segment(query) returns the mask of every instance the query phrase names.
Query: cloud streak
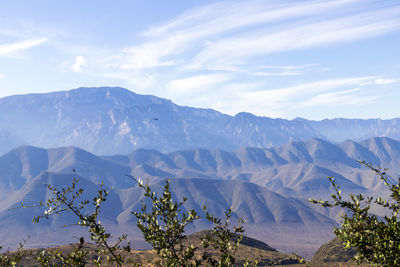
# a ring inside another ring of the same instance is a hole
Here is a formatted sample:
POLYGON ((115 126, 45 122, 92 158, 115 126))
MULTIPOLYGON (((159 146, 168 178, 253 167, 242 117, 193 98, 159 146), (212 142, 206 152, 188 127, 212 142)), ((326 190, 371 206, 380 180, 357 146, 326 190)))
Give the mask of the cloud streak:
POLYGON ((282 2, 278 4, 272 1, 223 2, 206 6, 190 11, 163 25, 149 29, 142 35, 149 40, 139 45, 128 47, 123 50, 123 62, 119 66, 124 69, 145 69, 165 66, 188 65, 193 68, 204 69, 233 69, 229 65, 243 65, 256 56, 263 56, 274 53, 329 45, 368 38, 396 30, 400 28, 400 6, 377 8, 373 11, 364 9, 358 5, 360 1, 314 1, 282 2), (355 11, 349 14, 343 11, 344 7, 355 11), (224 9, 224 15, 219 11, 224 9))
POLYGON ((4 44, 0 45, 0 56, 8 56, 14 54, 14 53, 29 49, 42 44, 46 42, 48 40, 44 38, 40 38, 42 39, 34 39, 17 42, 8 44, 4 44))
POLYGON ((250 91, 245 88, 236 92, 237 100, 232 100, 227 106, 235 106, 239 108, 259 115, 263 115, 267 112, 270 116, 281 117, 286 115, 290 112, 307 107, 324 106, 332 107, 350 105, 359 105, 368 103, 376 99, 377 95, 362 95, 363 91, 369 91, 376 83, 385 80, 393 80, 375 76, 367 76, 363 77, 342 78, 321 80, 312 82, 303 83, 288 87, 269 90, 264 90, 250 91))
POLYGON ((289 57, 281 67, 269 58, 288 52, 333 46, 375 37, 400 30, 400 6, 394 2, 380 5, 373 1, 347 0, 325 1, 268 1, 248 0, 250 1, 228 1, 211 4, 190 10, 164 23, 152 27, 141 33, 138 43, 108 52, 100 57, 85 55, 61 64, 60 70, 80 72, 84 69, 86 73, 124 81, 132 86, 135 91, 150 93, 170 98, 180 104, 213 107, 232 114, 243 109, 261 115, 284 116, 293 110, 317 106, 360 105, 374 101, 378 94, 367 96, 361 95, 369 88, 383 86, 396 83, 399 79, 389 78, 385 75, 348 74, 351 78, 340 78, 344 75, 329 75, 331 66, 324 66, 319 62, 305 62, 305 58, 292 62, 289 57), (282 84, 276 83, 279 78, 282 84))
POLYGON ((400 28, 400 19, 396 17, 383 18, 383 14, 395 14, 400 15, 400 8, 373 12, 365 14, 307 24, 299 26, 292 26, 285 29, 281 29, 271 32, 271 29, 266 30, 258 30, 248 33, 223 39, 211 44, 196 55, 192 61, 192 65, 201 68, 212 64, 220 65, 227 61, 233 64, 243 64, 248 59, 257 56, 287 51, 330 45, 337 43, 362 39, 383 34, 400 28))
POLYGON ((337 92, 325 93, 319 94, 315 96, 310 98, 309 100, 305 101, 298 105, 298 107, 305 107, 324 106, 324 107, 328 106, 333 107, 350 105, 354 105, 365 104, 370 102, 376 99, 376 96, 359 96, 360 88, 351 89, 337 92))
POLYGON ((169 90, 175 93, 194 93, 192 92, 198 93, 202 91, 209 91, 210 87, 214 87, 214 86, 224 82, 231 79, 231 75, 223 74, 209 74, 207 75, 199 75, 170 81, 167 86, 168 90, 169 90))

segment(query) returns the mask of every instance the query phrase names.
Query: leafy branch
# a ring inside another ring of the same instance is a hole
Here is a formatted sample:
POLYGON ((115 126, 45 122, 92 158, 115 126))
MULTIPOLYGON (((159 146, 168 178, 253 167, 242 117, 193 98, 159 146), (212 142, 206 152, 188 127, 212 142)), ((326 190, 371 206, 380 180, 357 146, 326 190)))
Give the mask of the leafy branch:
POLYGON ((397 183, 390 183, 391 177, 387 175, 387 170, 372 166, 372 164, 361 161, 360 163, 368 168, 376 174, 383 182, 390 191, 390 200, 385 200, 381 197, 369 197, 359 193, 358 195, 350 194, 348 201, 342 197, 340 188, 336 183, 333 177, 328 177, 335 191, 332 195, 332 202, 320 200, 310 199, 311 202, 328 208, 338 206, 342 208, 346 211, 342 216, 343 220, 341 227, 335 228, 334 233, 343 243, 346 248, 354 247, 358 250, 354 259, 359 263, 364 261, 381 266, 400 266, 400 223, 398 214, 400 209, 400 177, 397 183), (379 217, 370 211, 373 203, 385 209, 389 215, 379 217))
MULTIPOLYGON (((111 234, 107 232, 105 228, 98 219, 102 203, 106 201, 109 191, 103 189, 102 184, 96 195, 92 200, 91 203, 94 209, 92 213, 88 214, 86 211, 90 201, 86 200, 79 201, 85 189, 77 188, 78 180, 74 178, 71 186, 60 190, 52 185, 47 185, 47 188, 52 192, 53 197, 47 200, 45 204, 47 208, 42 215, 34 217, 33 222, 37 223, 43 218, 48 219, 53 215, 58 215, 65 212, 72 212, 79 220, 77 224, 83 227, 88 227, 91 239, 97 244, 97 252, 104 255, 109 262, 114 262, 117 266, 121 266, 124 262, 124 258, 122 254, 118 252, 121 248, 120 243, 126 239, 127 235, 122 235, 114 245, 110 245, 109 241, 111 234)), ((65 259, 74 259, 78 257, 76 261, 77 265, 86 254, 79 251, 74 251, 74 253, 65 259)), ((100 267, 101 262, 101 258, 99 257, 93 261, 100 267)), ((60 254, 55 251, 54 253, 50 253, 51 259, 60 254)), ((129 249, 129 242, 127 246, 123 248, 127 250, 129 249)))

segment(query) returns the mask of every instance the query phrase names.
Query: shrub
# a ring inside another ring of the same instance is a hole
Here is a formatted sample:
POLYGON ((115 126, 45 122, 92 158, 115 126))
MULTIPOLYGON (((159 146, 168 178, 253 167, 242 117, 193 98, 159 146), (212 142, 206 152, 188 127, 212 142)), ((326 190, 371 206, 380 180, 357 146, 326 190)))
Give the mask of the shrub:
MULTIPOLYGON (((181 213, 181 208, 187 200, 186 198, 178 202, 173 200, 170 190, 170 180, 166 181, 161 197, 151 190, 150 186, 132 177, 145 192, 145 197, 150 198, 152 205, 149 212, 143 202, 141 212, 131 212, 137 217, 137 226, 141 230, 146 241, 150 243, 161 258, 160 263, 164 266, 198 266, 204 262, 214 266, 229 267, 235 263, 234 256, 242 239, 242 234, 236 241, 232 241, 232 237, 245 232, 241 225, 244 221, 239 218, 239 224, 231 230, 229 223, 232 212, 231 208, 226 212, 224 221, 206 211, 206 219, 214 224, 213 234, 201 237, 203 248, 213 247, 217 252, 217 258, 205 251, 202 257, 196 257, 195 252, 198 248, 192 244, 185 244, 185 226, 201 218, 194 209, 181 213)), ((78 180, 74 178, 71 186, 59 189, 50 185, 46 186, 53 196, 44 203, 27 207, 23 202, 19 208, 46 206, 44 213, 33 218, 33 223, 38 223, 43 219, 48 219, 54 215, 59 215, 65 212, 71 212, 77 217, 79 225, 88 229, 92 241, 97 244, 97 253, 105 256, 107 260, 117 266, 121 266, 126 263, 122 251, 130 251, 130 244, 124 247, 119 246, 127 238, 126 234, 119 237, 117 242, 111 245, 110 240, 111 234, 105 228, 98 219, 102 203, 106 201, 109 192, 101 186, 93 200, 81 200, 84 189, 77 187, 78 180), (92 212, 88 212, 89 203, 92 207, 92 212)), ((86 258, 89 252, 81 246, 77 246, 69 253, 63 254, 56 249, 42 250, 35 260, 43 266, 83 266, 87 264, 86 258)), ((21 245, 20 250, 12 255, 0 254, 0 266, 15 266, 26 253, 21 245)), ((97 266, 101 266, 102 262, 100 256, 93 260, 97 266)), ((244 266, 256 265, 247 261, 244 266)))
POLYGON ((206 213, 206 219, 214 224, 213 235, 206 234, 202 239, 203 248, 213 247, 217 252, 218 256, 217 259, 205 251, 201 259, 195 257, 195 251, 199 248, 191 244, 185 244, 184 240, 186 240, 185 227, 189 224, 201 218, 193 208, 186 213, 181 211, 182 207, 187 200, 186 198, 179 202, 173 200, 170 190, 170 179, 165 182, 164 190, 160 198, 153 192, 148 184, 144 184, 142 180, 136 179, 132 177, 145 192, 145 197, 150 198, 152 205, 149 212, 146 206, 143 202, 141 212, 133 212, 137 219, 137 225, 142 232, 146 241, 150 243, 162 259, 161 263, 165 266, 199 266, 204 261, 212 266, 218 266, 225 267, 232 266, 235 262, 234 256, 238 248, 243 237, 241 234, 235 242, 231 240, 233 236, 243 233, 244 229, 241 225, 244 221, 239 218, 239 225, 233 228, 233 233, 229 224, 231 216, 232 210, 230 209, 226 212, 224 221, 206 211, 205 205, 203 209, 206 213))
POLYGON ((396 185, 391 183, 392 178, 386 174, 387 169, 383 169, 372 166, 371 163, 359 162, 364 165, 374 172, 380 178, 390 191, 390 200, 385 200, 381 197, 369 197, 362 194, 355 195, 350 193, 349 200, 344 199, 340 189, 333 177, 328 177, 335 191, 332 195, 332 202, 320 200, 310 199, 311 202, 319 204, 324 207, 333 207, 338 206, 344 209, 345 213, 342 215, 343 221, 341 227, 335 228, 334 233, 343 243, 346 248, 354 247, 358 250, 355 259, 358 263, 364 261, 381 266, 400 266, 400 224, 398 215, 400 208, 400 177, 396 185), (375 204, 385 209, 387 215, 380 217, 370 211, 372 204, 375 204))

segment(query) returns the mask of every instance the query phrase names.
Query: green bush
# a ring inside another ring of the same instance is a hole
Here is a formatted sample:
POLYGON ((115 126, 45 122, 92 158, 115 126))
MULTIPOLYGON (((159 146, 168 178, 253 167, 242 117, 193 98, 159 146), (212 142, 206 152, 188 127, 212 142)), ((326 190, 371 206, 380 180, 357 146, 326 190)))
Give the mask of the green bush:
MULTIPOLYGON (((165 181, 164 190, 159 198, 149 185, 132 177, 145 192, 145 196, 151 200, 152 205, 149 212, 143 202, 141 212, 131 212, 137 217, 137 226, 141 230, 146 241, 150 243, 160 257, 159 263, 163 266, 198 266, 203 264, 225 267, 232 266, 235 262, 234 256, 243 237, 241 235, 234 243, 231 237, 244 232, 241 218, 238 226, 234 227, 232 232, 229 222, 231 217, 232 209, 228 210, 224 221, 212 215, 206 211, 206 219, 214 224, 213 234, 201 237, 203 249, 210 247, 217 251, 217 257, 213 256, 205 251, 202 257, 196 257, 195 252, 198 248, 192 244, 185 244, 185 226, 201 218, 193 208, 186 213, 180 211, 187 199, 185 198, 179 202, 173 200, 170 190, 170 180, 165 181)), ((85 189, 77 187, 78 180, 74 179, 71 186, 59 189, 51 185, 47 185, 48 190, 52 193, 52 197, 45 202, 37 205, 27 206, 22 202, 20 208, 25 208, 43 206, 47 207, 43 213, 33 218, 33 223, 38 223, 43 219, 48 219, 52 216, 61 214, 65 212, 72 212, 78 220, 77 224, 88 229, 91 239, 97 246, 96 253, 105 257, 107 261, 116 266, 122 266, 127 263, 123 255, 123 251, 130 251, 130 243, 125 246, 120 245, 128 237, 124 234, 112 245, 110 241, 111 234, 105 228, 98 219, 102 203, 106 201, 109 192, 101 186, 93 200, 80 200, 85 189), (88 205, 92 206, 92 213, 88 212, 88 205)), ((63 254, 56 249, 42 250, 35 259, 41 266, 86 266, 89 251, 80 246, 75 246, 70 253, 63 254)), ((15 266, 25 256, 26 252, 21 244, 20 250, 12 254, 0 254, 0 266, 15 266)), ((101 266, 103 258, 99 256, 92 260, 97 266, 101 266)), ((250 262, 244 264, 249 267, 250 262)), ((136 267, 138 263, 132 263, 136 267)))
POLYGON ((132 177, 145 192, 145 196, 151 200, 152 204, 149 212, 146 206, 143 202, 141 212, 133 212, 137 219, 137 225, 142 232, 146 241, 150 243, 160 257, 162 266, 198 266, 204 263, 214 266, 226 267, 231 266, 236 262, 234 256, 243 237, 241 234, 236 242, 232 243, 232 237, 245 231, 240 224, 244 221, 239 218, 239 225, 235 227, 231 230, 229 223, 232 211, 230 208, 225 214, 225 221, 212 215, 203 208, 206 213, 206 219, 214 224, 213 235, 206 234, 202 239, 202 244, 204 249, 211 247, 218 252, 217 258, 204 251, 202 258, 195 257, 195 250, 200 249, 192 244, 185 244, 185 227, 189 224, 201 218, 193 208, 186 213, 181 211, 182 207, 187 200, 186 198, 179 202, 173 200, 170 190, 170 179, 165 182, 164 190, 160 198, 153 192, 148 184, 144 184, 142 180, 136 179, 132 177))
POLYGON ((400 266, 400 224, 399 220, 400 200, 400 177, 397 184, 390 184, 392 178, 386 174, 386 170, 375 167, 368 163, 361 161, 359 162, 364 165, 374 172, 380 178, 390 191, 390 200, 385 200, 381 197, 369 197, 362 194, 355 195, 350 193, 348 201, 342 197, 342 193, 339 187, 335 182, 334 177, 328 177, 335 191, 332 195, 332 201, 310 199, 311 202, 319 204, 323 207, 333 207, 338 206, 344 209, 343 220, 341 227, 335 228, 334 233, 343 243, 346 248, 354 247, 358 250, 354 259, 359 263, 365 261, 380 266, 400 266), (385 209, 387 215, 380 217, 371 212, 371 205, 377 205, 385 209))

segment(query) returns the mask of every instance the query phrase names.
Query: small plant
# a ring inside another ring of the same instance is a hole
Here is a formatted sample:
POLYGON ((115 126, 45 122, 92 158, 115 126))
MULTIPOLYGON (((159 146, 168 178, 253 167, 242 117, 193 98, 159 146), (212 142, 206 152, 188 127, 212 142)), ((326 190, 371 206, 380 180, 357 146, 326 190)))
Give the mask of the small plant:
MULTIPOLYGON (((232 266, 235 262, 234 256, 239 246, 243 236, 241 235, 244 231, 242 224, 244 221, 239 218, 239 225, 233 228, 233 233, 229 224, 232 214, 232 210, 228 209, 225 214, 225 221, 212 215, 206 211, 206 207, 203 209, 206 213, 206 219, 215 225, 211 235, 206 234, 201 240, 204 250, 210 247, 217 251, 217 259, 205 250, 202 258, 195 257, 195 252, 200 248, 191 244, 186 244, 185 226, 201 218, 194 209, 190 210, 186 213, 181 211, 182 207, 187 200, 185 197, 179 202, 173 200, 170 190, 170 180, 166 180, 161 198, 154 193, 148 184, 144 184, 142 180, 131 177, 135 180, 138 184, 145 192, 144 196, 150 198, 152 205, 148 212, 147 207, 143 202, 141 212, 133 212, 137 219, 137 225, 142 232, 146 241, 150 243, 157 253, 161 258, 161 264, 165 266, 198 266, 204 262, 212 266, 232 266), (232 241, 234 237, 237 237, 236 241, 232 241)), ((247 262, 248 266, 250 266, 250 262, 247 262)), ((253 267, 257 263, 252 263, 253 267)))
MULTIPOLYGON (((212 215, 206 211, 206 219, 213 223, 214 227, 211 235, 207 234, 202 239, 202 243, 205 248, 211 247, 217 251, 218 255, 218 259, 214 259, 208 252, 204 252, 203 259, 207 261, 211 266, 226 267, 232 266, 235 262, 234 256, 236 253, 243 238, 241 234, 245 231, 242 225, 245 222, 240 218, 237 226, 233 228, 233 233, 231 230, 229 224, 230 219, 232 215, 232 210, 228 209, 225 213, 225 221, 212 215), (237 237, 236 241, 232 241, 234 237, 237 237)), ((203 208, 206 210, 206 207, 203 208)))
POLYGON ((142 232, 146 241, 150 243, 160 257, 162 265, 167 266, 197 266, 201 263, 194 258, 196 247, 191 244, 186 246, 183 241, 186 237, 183 232, 186 226, 199 218, 195 210, 189 210, 188 213, 181 212, 181 208, 187 200, 185 197, 181 202, 174 201, 170 192, 170 180, 166 181, 163 192, 161 197, 156 196, 155 192, 153 192, 148 184, 144 184, 141 179, 135 180, 145 192, 145 197, 151 198, 152 204, 151 211, 147 212, 146 206, 143 202, 141 212, 133 212, 137 219, 137 225, 142 232))
MULTIPOLYGON (((117 242, 113 245, 110 245, 109 240, 111 236, 98 219, 100 211, 101 205, 107 198, 109 191, 107 191, 101 187, 98 191, 97 196, 92 199, 93 212, 89 214, 87 212, 87 205, 91 202, 87 200, 83 200, 79 201, 84 191, 82 188, 77 188, 76 186, 78 181, 74 178, 71 186, 59 190, 51 185, 47 185, 48 189, 52 192, 53 196, 52 198, 48 199, 46 203, 47 209, 42 215, 36 216, 33 220, 33 222, 37 223, 44 218, 48 219, 50 216, 60 214, 64 212, 72 212, 79 220, 77 224, 83 227, 87 227, 89 231, 91 238, 97 245, 97 253, 104 255, 109 262, 113 262, 117 266, 121 266, 124 262, 124 257, 119 251, 121 250, 120 243, 126 239, 126 235, 119 237, 117 242)), ((77 250, 72 251, 69 255, 63 256, 58 251, 52 251, 47 255, 44 251, 43 254, 38 260, 44 263, 51 259, 57 259, 61 261, 65 261, 72 262, 74 266, 84 266, 83 262, 87 252, 77 248, 77 250)), ((99 266, 101 265, 101 258, 99 257, 93 261, 99 266)), ((129 246, 128 242, 128 246, 123 249, 127 250, 129 246)))
MULTIPOLYGON (((13 253, 11 253, 8 251, 5 253, 0 254, 0 266, 9 267, 13 267, 17 265, 27 253, 23 248, 23 243, 20 243, 17 251, 13 253)), ((0 250, 1 252, 2 248, 0 245, 0 250)))
MULTIPOLYGON (((144 196, 151 200, 151 210, 147 211, 147 206, 143 202, 141 212, 131 212, 137 217, 137 226, 142 232, 146 241, 150 243, 161 259, 159 263, 164 266, 198 266, 204 263, 214 266, 232 266, 235 262, 234 256, 239 247, 244 230, 242 225, 244 221, 240 218, 238 225, 231 230, 229 224, 232 213, 231 208, 226 212, 224 221, 212 215, 204 209, 207 219, 215 225, 212 234, 201 238, 203 248, 212 247, 217 253, 217 259, 205 251, 202 257, 195 254, 198 247, 186 242, 185 227, 201 218, 193 208, 187 212, 182 212, 182 208, 187 200, 185 197, 179 202, 173 200, 170 190, 170 180, 166 181, 161 197, 151 190, 150 186, 132 177, 145 192, 144 196)), ((124 247, 119 246, 128 236, 122 235, 114 245, 110 245, 109 240, 111 236, 98 219, 102 203, 106 201, 109 193, 101 186, 93 200, 81 200, 84 190, 77 187, 78 180, 74 178, 71 185, 66 188, 59 189, 51 185, 46 186, 53 196, 44 203, 32 206, 27 206, 22 203, 20 208, 47 206, 43 214, 34 217, 33 222, 38 223, 43 219, 48 219, 54 215, 59 215, 65 212, 72 212, 78 219, 77 224, 88 229, 92 240, 97 244, 97 253, 104 255, 107 260, 117 266, 122 266, 126 263, 122 251, 130 251, 130 244, 124 247), (92 212, 88 212, 88 204, 93 205, 92 212)), ((89 251, 82 248, 83 238, 81 238, 81 245, 74 247, 72 252, 63 254, 57 250, 42 250, 36 258, 37 262, 44 266, 83 266, 87 264, 86 259, 89 251)), ((15 266, 25 254, 21 247, 21 251, 12 256, 0 255, 0 266, 15 266)), ((101 266, 101 256, 93 260, 94 265, 101 266)), ((245 261, 245 266, 257 266, 256 262, 245 261)), ((138 263, 130 263, 134 266, 138 266, 138 263)))
POLYGON ((63 255, 60 251, 56 250, 51 250, 47 251, 43 249, 40 254, 35 258, 38 263, 45 267, 56 266, 68 266, 83 267, 87 263, 85 259, 89 251, 83 250, 78 246, 71 252, 63 255))
POLYGON ((350 200, 345 200, 339 187, 335 182, 334 177, 328 177, 335 191, 332 195, 333 202, 311 199, 310 202, 319 204, 323 207, 333 207, 338 206, 342 208, 346 211, 342 216, 343 220, 342 226, 333 230, 335 234, 347 248, 354 247, 358 250, 355 259, 358 263, 364 261, 381 266, 400 266, 400 220, 399 216, 400 206, 400 177, 397 184, 390 184, 391 177, 386 174, 387 169, 382 169, 374 167, 370 164, 360 160, 360 163, 376 173, 390 191, 390 200, 388 201, 378 197, 377 198, 365 196, 362 194, 355 195, 350 193, 350 200), (370 210, 373 203, 385 209, 388 215, 381 218, 374 214, 370 210))

